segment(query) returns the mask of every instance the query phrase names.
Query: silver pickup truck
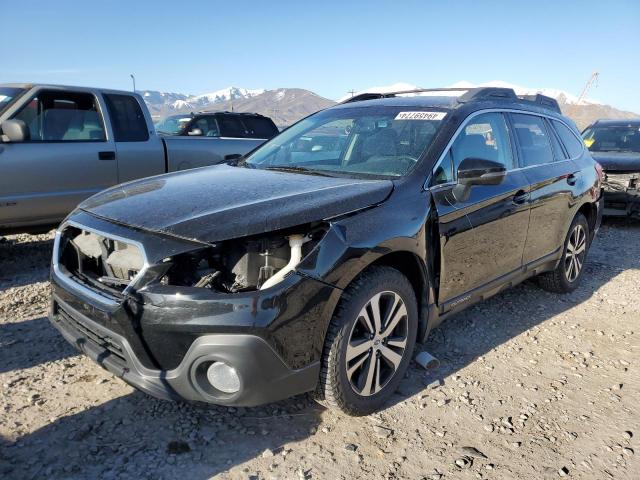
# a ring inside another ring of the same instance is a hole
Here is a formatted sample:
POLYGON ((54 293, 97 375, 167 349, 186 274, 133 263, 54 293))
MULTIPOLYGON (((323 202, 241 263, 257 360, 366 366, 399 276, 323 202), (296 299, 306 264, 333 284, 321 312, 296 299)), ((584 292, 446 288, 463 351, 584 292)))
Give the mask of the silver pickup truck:
POLYGON ((84 199, 108 187, 127 181, 174 171, 219 164, 248 152, 263 143, 266 139, 192 136, 162 136, 157 134, 142 96, 131 92, 77 87, 24 84, 0 84, 0 234, 45 231, 56 225, 84 199))

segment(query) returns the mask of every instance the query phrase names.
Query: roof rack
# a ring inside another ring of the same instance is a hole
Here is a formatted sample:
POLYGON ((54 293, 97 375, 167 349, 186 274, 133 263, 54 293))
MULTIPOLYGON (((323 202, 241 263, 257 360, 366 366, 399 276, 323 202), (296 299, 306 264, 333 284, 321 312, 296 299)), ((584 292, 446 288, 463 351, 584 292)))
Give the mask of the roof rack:
POLYGON ((539 94, 518 96, 513 89, 509 88, 495 87, 475 87, 471 88, 448 88, 418 89, 379 93, 371 92, 364 93, 357 95, 342 102, 343 104, 374 99, 391 98, 401 95, 434 92, 464 92, 456 99, 460 103, 464 103, 472 101, 489 100, 497 100, 501 99, 531 103, 561 113, 558 102, 553 98, 539 94))

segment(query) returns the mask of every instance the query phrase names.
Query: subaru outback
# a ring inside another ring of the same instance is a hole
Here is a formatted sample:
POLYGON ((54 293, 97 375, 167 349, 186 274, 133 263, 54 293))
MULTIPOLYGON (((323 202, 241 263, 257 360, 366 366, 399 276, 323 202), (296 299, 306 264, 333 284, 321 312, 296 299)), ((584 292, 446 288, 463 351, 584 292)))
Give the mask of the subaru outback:
POLYGON ((537 276, 542 287, 558 293, 574 291, 584 274, 585 258, 601 220, 601 177, 572 121, 561 115, 557 102, 545 96, 519 97, 510 89, 482 88, 463 90, 442 89, 363 95, 305 118, 233 164, 169 174, 123 184, 91 197, 70 214, 57 230, 53 252, 51 321, 66 339, 105 368, 141 390, 157 397, 243 406, 263 404, 310 391, 320 402, 353 415, 367 414, 381 408, 399 384, 411 360, 414 348, 442 320, 527 278, 537 276))

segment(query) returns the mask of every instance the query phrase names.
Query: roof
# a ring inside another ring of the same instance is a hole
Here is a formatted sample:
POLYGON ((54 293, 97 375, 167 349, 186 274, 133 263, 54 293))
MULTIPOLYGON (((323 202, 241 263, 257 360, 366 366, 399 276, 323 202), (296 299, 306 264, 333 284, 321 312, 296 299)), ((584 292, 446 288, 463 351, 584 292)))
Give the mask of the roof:
POLYGON ((640 118, 635 118, 633 119, 600 119, 596 121, 593 125, 604 126, 640 126, 640 118))
POLYGON ((562 114, 559 105, 555 99, 540 94, 534 95, 518 96, 512 88, 485 87, 476 88, 456 88, 420 89, 404 91, 379 93, 375 92, 361 94, 342 102, 341 106, 351 106, 355 104, 366 106, 383 105, 400 106, 435 107, 454 109, 466 104, 472 104, 480 102, 490 102, 508 105, 513 104, 519 107, 534 107, 552 111, 557 114, 562 114))
POLYGON ((5 87, 31 89, 35 87, 56 90, 74 90, 82 92, 102 92, 116 94, 125 94, 130 95, 133 93, 139 95, 139 93, 125 90, 119 90, 104 88, 80 86, 49 84, 25 83, 7 83, 3 84, 0 84, 0 87, 5 87))

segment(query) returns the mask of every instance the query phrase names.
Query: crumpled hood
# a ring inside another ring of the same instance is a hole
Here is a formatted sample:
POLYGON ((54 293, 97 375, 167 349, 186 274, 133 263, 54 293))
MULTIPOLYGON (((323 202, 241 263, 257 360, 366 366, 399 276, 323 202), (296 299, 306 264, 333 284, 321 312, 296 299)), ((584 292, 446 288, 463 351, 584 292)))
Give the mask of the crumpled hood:
POLYGON ((394 188, 391 180, 369 180, 338 178, 236 167, 221 165, 168 174, 127 183, 101 192, 82 203, 79 208, 94 215, 126 225, 203 242, 213 242, 262 233, 303 224, 350 212, 380 203, 386 199, 394 188))
POLYGON ((598 162, 602 166, 605 171, 634 172, 640 172, 640 153, 626 152, 591 152, 592 158, 598 162))

